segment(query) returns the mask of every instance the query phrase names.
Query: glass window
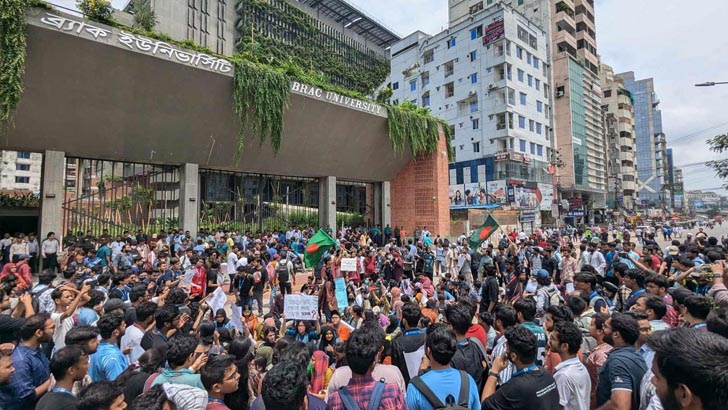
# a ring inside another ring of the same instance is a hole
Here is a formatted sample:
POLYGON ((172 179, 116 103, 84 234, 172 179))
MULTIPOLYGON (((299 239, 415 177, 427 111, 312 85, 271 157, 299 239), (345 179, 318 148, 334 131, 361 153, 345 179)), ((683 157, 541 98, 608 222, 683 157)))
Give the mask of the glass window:
POLYGON ((516 47, 516 56, 520 59, 524 58, 523 57, 523 49, 521 47, 517 46, 516 47))
POLYGON ((473 119, 472 122, 472 129, 475 130, 479 129, 479 119, 473 119))
POLYGON ((416 91, 417 87, 417 82, 415 80, 411 80, 413 81, 410 81, 410 91, 416 91))
POLYGON ((531 132, 535 131, 535 121, 533 120, 529 120, 529 129, 531 132))
POLYGON ((470 112, 476 112, 478 109, 478 101, 471 101, 470 104, 470 112))
POLYGON ((17 158, 26 159, 30 159, 30 152, 22 152, 18 151, 16 155, 17 155, 17 158))
POLYGON ((518 80, 521 82, 525 81, 524 80, 524 71, 520 69, 518 69, 517 72, 518 80))
POLYGON ((537 145, 537 155, 539 156, 543 156, 543 146, 541 145, 537 145))
POLYGON ((471 79, 471 83, 473 84, 477 83, 478 79, 478 74, 476 73, 472 73, 470 77, 471 79))
POLYGON ((521 129, 525 129, 526 125, 526 118, 522 116, 519 115, 519 126, 521 129))
POLYGON ((520 104, 522 105, 526 105, 527 98, 525 93, 520 93, 520 104))
POLYGON ((526 140, 520 139, 519 140, 519 147, 521 152, 526 152, 526 140))
POLYGON ((536 124, 536 133, 540 135, 542 134, 542 124, 538 122, 536 124))
POLYGON ((543 113, 543 102, 539 101, 537 101, 537 111, 541 113, 542 111, 543 113))
POLYGON ((477 51, 471 51, 469 55, 470 61, 475 61, 477 58, 477 51))
POLYGON ((536 90, 540 90, 540 86, 541 82, 539 79, 536 79, 535 82, 535 86, 536 90))
POLYGON ((530 152, 533 156, 534 154, 535 156, 536 150, 535 148, 536 144, 532 142, 528 145, 530 145, 530 152))
POLYGON ((30 171, 30 164, 16 164, 16 170, 19 171, 30 171))
POLYGON ((475 142, 474 144, 473 142, 473 152, 475 153, 479 153, 480 151, 480 144, 479 142, 475 142))
POLYGON ((395 90, 397 90, 399 88, 399 84, 398 82, 394 82, 392 85, 392 89, 395 90))
POLYGON ((539 61, 540 61, 535 55, 533 58, 533 64, 534 68, 539 69, 539 61))
POLYGON ((26 176, 16 176, 15 179, 15 183, 22 184, 26 184, 30 183, 30 177, 26 176))
POLYGON ((528 84, 529 86, 533 86, 533 76, 529 74, 528 77, 528 84))
POLYGON ((530 52, 527 52, 527 62, 530 66, 532 63, 532 56, 530 52))

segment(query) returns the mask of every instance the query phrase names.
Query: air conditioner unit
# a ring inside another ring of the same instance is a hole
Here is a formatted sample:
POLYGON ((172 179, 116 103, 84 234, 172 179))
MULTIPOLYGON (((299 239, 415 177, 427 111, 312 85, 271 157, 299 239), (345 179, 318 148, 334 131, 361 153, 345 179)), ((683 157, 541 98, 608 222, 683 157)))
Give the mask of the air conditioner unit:
POLYGON ((469 91, 468 95, 471 96, 473 96, 477 94, 475 91, 469 91))
POLYGON ((497 86, 496 85, 492 83, 492 85, 491 83, 488 87, 489 90, 497 88, 497 86))
POLYGON ((565 93, 563 92, 565 91, 557 91, 555 95, 557 99, 558 98, 563 97, 565 93))

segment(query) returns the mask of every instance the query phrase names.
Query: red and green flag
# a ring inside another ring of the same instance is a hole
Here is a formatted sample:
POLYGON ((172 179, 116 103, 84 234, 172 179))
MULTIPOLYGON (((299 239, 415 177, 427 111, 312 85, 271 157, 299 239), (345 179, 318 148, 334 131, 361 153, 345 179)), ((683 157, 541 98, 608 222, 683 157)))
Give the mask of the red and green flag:
POLYGON ((305 250, 304 261, 306 268, 316 267, 320 261, 323 254, 336 245, 336 241, 322 229, 318 229, 320 230, 308 240, 305 250))
POLYGON ((470 247, 474 249, 478 247, 494 233, 499 227, 499 225, 492 215, 488 214, 482 226, 476 229, 470 236, 468 240, 470 247))

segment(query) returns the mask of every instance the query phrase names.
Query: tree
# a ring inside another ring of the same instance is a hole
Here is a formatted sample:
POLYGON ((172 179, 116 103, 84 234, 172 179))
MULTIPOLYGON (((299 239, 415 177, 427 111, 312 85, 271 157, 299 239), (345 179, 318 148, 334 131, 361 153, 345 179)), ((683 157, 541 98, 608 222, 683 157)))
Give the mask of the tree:
MULTIPOLYGON (((718 153, 728 152, 728 134, 721 134, 706 141, 711 151, 718 153)), ((728 159, 721 159, 706 162, 706 165, 716 171, 718 177, 723 180, 728 180, 728 159)), ((728 184, 723 186, 728 190, 728 184)))

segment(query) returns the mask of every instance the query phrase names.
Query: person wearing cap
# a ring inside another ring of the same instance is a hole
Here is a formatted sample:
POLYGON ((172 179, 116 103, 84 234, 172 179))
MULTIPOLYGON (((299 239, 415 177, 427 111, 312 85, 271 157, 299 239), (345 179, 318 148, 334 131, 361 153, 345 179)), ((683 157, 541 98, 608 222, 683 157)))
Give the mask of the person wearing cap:
POLYGON ((538 285, 538 289, 536 293, 536 309, 538 317, 543 317, 545 314, 547 309, 553 304, 557 298, 561 299, 559 291, 552 282, 549 272, 543 269, 541 269, 536 272, 536 278, 538 285))
POLYGON ((663 275, 670 270, 673 260, 678 257, 680 252, 678 246, 674 244, 679 241, 674 240, 672 245, 666 248, 664 254, 664 259, 661 264, 658 271, 659 274, 663 275))

